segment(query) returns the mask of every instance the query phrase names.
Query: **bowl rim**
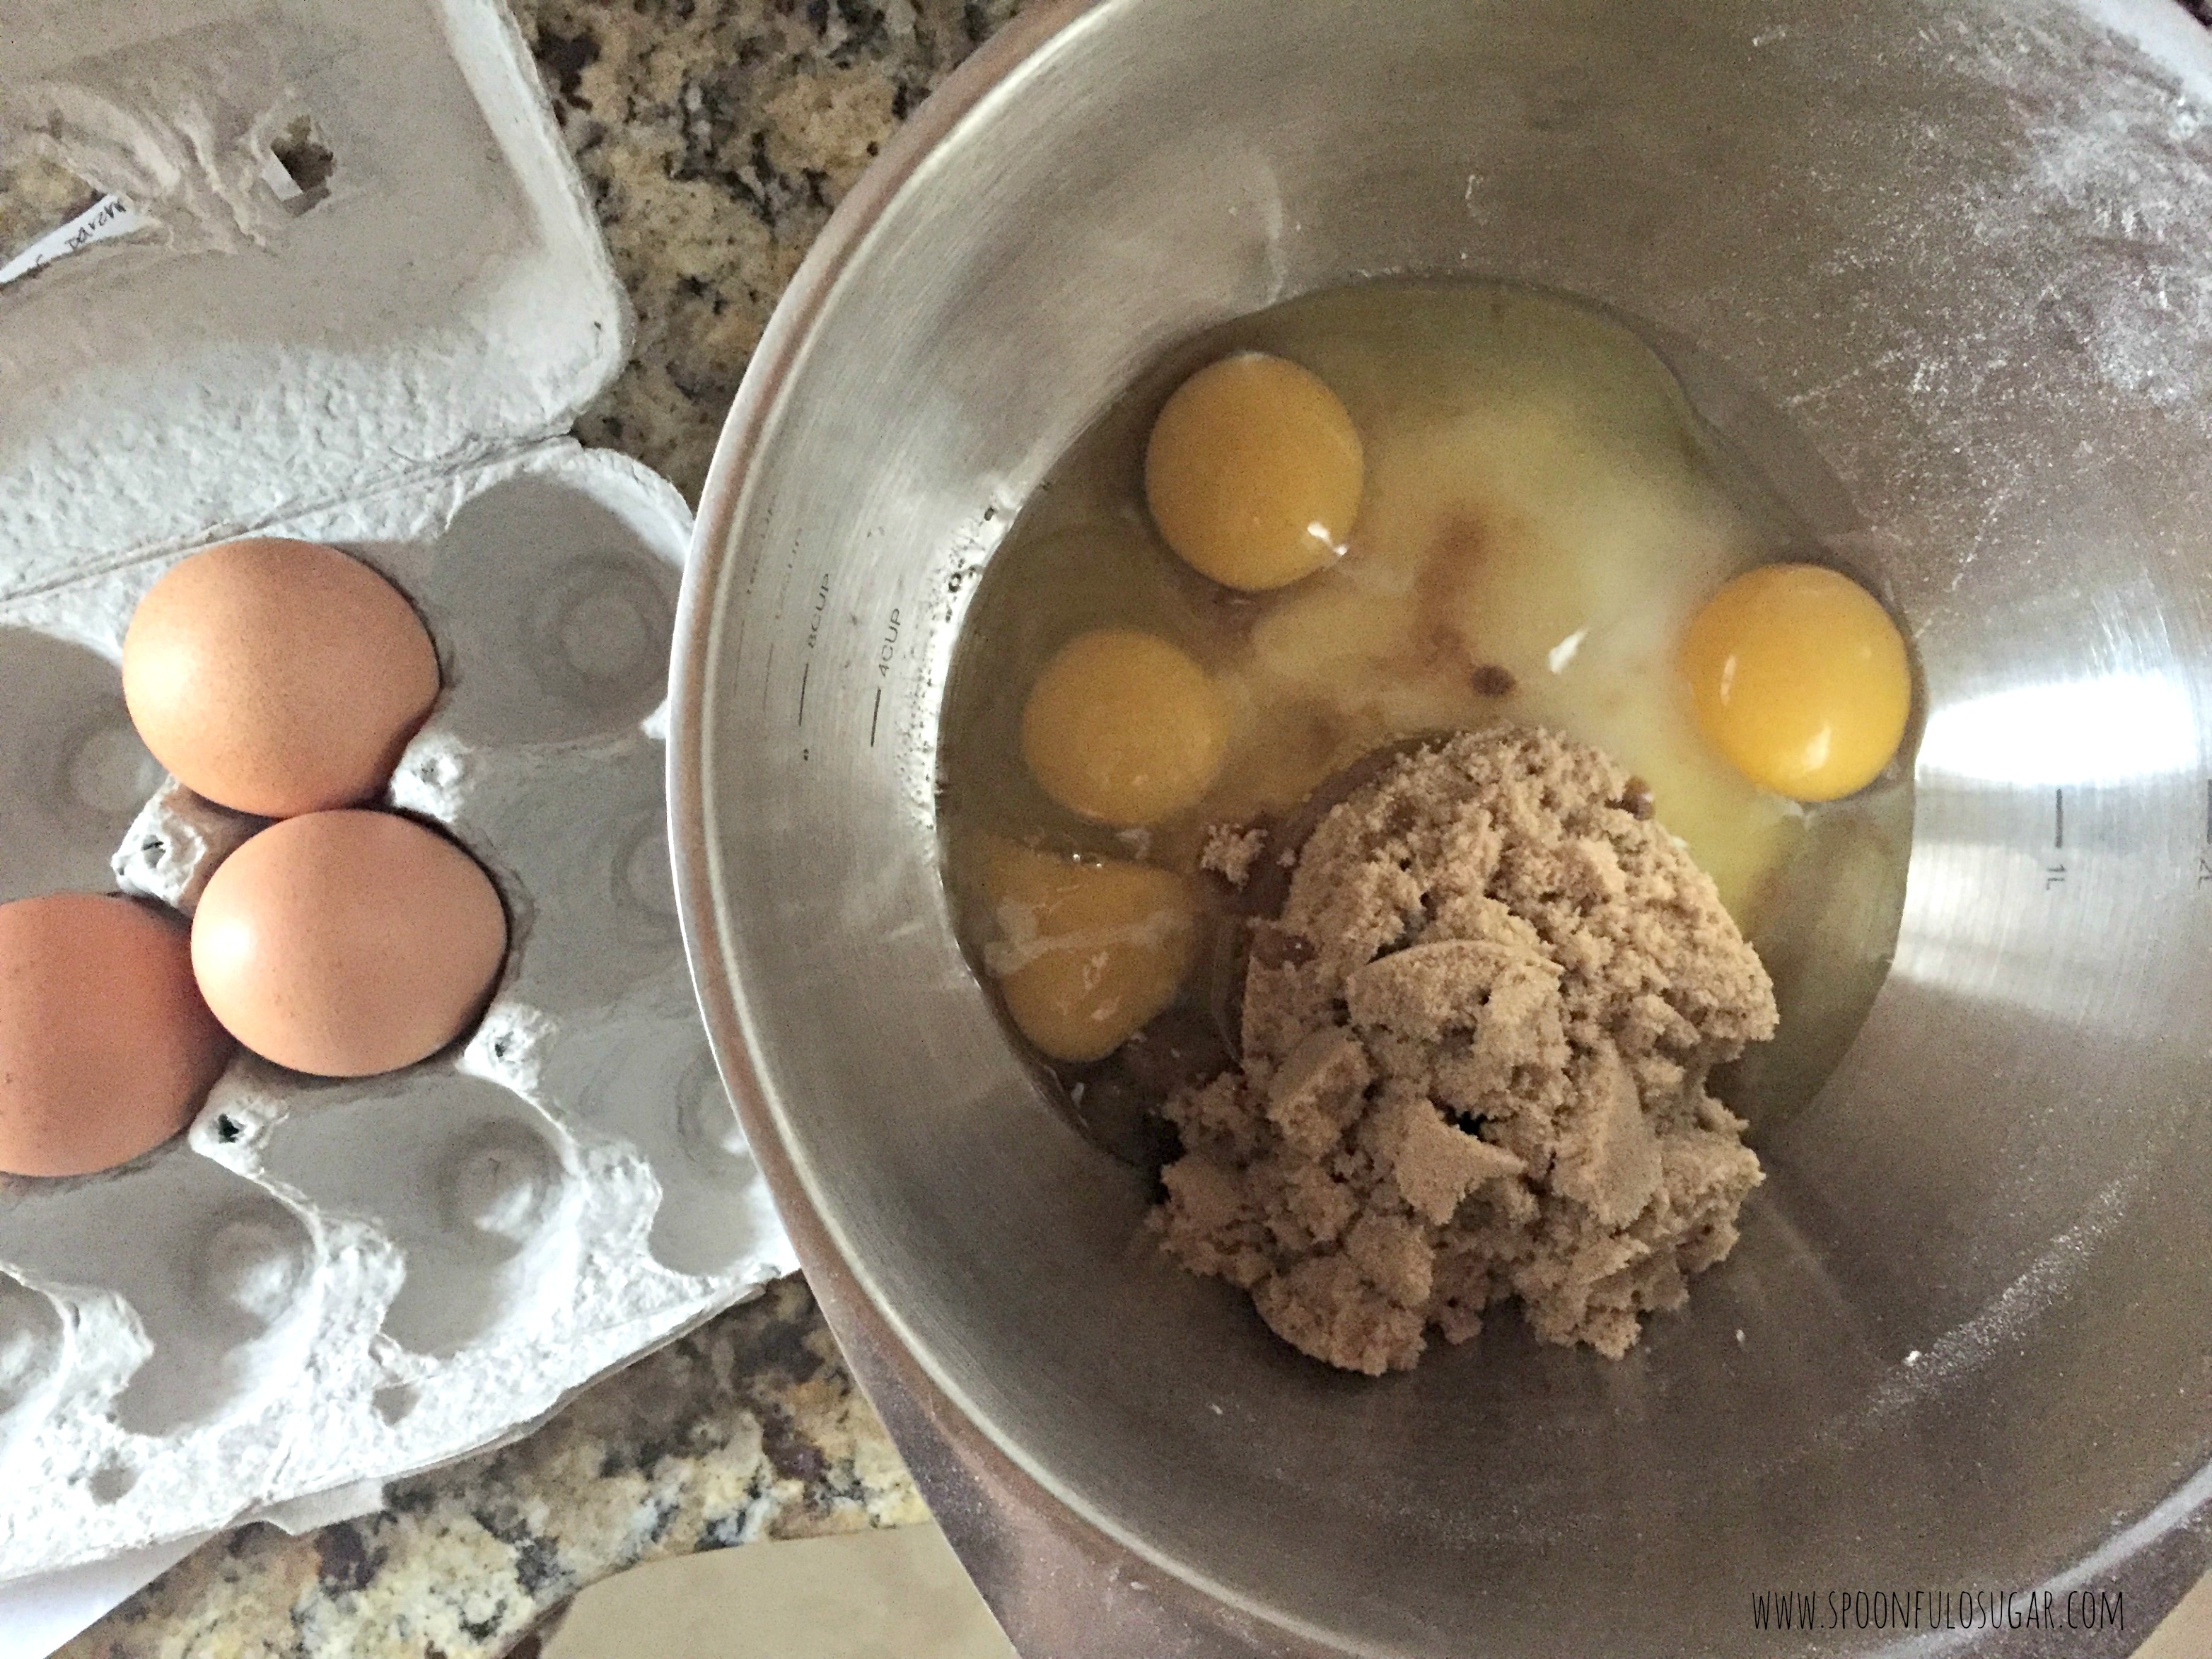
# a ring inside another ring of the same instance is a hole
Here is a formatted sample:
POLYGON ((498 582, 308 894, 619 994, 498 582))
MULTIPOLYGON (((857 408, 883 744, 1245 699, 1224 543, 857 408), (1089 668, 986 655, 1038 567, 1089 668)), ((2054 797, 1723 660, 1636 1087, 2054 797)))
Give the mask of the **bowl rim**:
MULTIPOLYGON (((679 928, 710 1050, 809 1283, 856 1379, 885 1421, 937 1516, 994 1607, 1004 1618, 1036 1596, 1060 1607, 1077 1591, 1071 1568, 1099 1593, 1092 1613, 1111 1619, 1106 1599, 1139 1568, 1152 1579, 1145 1601, 1171 1619, 1194 1659, 1261 1651, 1320 1659, 1376 1652, 1259 1604, 1133 1540, 996 1437, 945 1382, 855 1269, 816 1205, 778 1126, 757 1055, 749 999, 722 954, 707 813, 708 669, 730 584, 743 578, 731 535, 748 508, 755 462, 803 368, 836 289, 866 252, 884 219, 964 121, 998 99, 1018 95, 1064 34, 1133 0, 1038 0, 976 47, 902 122, 830 216, 776 303, 727 410, 702 489, 672 633, 665 761, 669 847, 679 928), (1000 1552, 974 1547, 1010 1535, 1029 1559, 980 1572, 1000 1552)), ((2156 1626, 2201 1577, 2191 1532, 2212 1510, 2212 1464, 2184 1474, 2166 1495, 2034 1589, 2064 1590, 2126 1565, 2142 1572, 2156 1626)), ((2101 24, 2161 64, 2197 20, 2160 0, 2064 0, 2065 8, 2101 24)), ((1158 1645, 1120 1644, 1113 1628, 1090 1624, 1081 1653, 1152 1656, 1158 1645)), ((2013 1651, 2002 1633, 1959 1651, 2013 1651)))
POLYGON ((722 954, 707 813, 708 672, 726 588, 738 576, 732 536, 746 507, 754 462, 803 363, 832 295, 890 208, 958 126, 982 105, 1012 92, 1051 44, 1115 0, 1050 0, 1024 10, 969 54, 906 119, 832 212, 775 306, 725 418, 702 491, 672 632, 665 772, 672 874, 680 932, 709 1048, 809 1284, 856 1380, 884 1419, 939 1522, 973 1572, 994 1553, 978 1547, 1010 1534, 1019 1538, 1027 1571, 977 1577, 995 1613, 1010 1619, 1040 1563, 1048 1602, 1066 1595, 1079 1581, 1125 1603, 1134 1589, 1143 1607, 1139 1645, 1119 1646, 1112 1624, 1092 1625, 1099 1652, 1149 1657, 1166 1638, 1197 1659, 1252 1653, 1258 1625, 1273 1652, 1327 1659, 1347 1651, 1317 1632, 1297 1630, 1220 1586, 1194 1583, 1185 1567, 1140 1549, 1042 1481, 945 1388, 853 1267, 818 1210, 777 1127, 757 1054, 747 998, 722 954))
MULTIPOLYGON (((667 689, 666 790, 672 869, 680 930, 711 1048, 750 1143, 787 1221, 797 1209, 812 1212, 797 1170, 774 1127, 754 1050, 745 999, 720 957, 707 814, 704 754, 709 721, 706 681, 724 591, 736 574, 731 534, 748 501, 755 460, 812 343, 828 301, 890 207, 962 120, 1001 90, 1066 27, 1112 0, 1050 0, 1017 16, 965 58, 898 128, 832 212, 775 305, 727 411, 702 488, 676 610, 667 689)), ((814 1245, 843 1265, 827 1231, 817 1224, 814 1245)))

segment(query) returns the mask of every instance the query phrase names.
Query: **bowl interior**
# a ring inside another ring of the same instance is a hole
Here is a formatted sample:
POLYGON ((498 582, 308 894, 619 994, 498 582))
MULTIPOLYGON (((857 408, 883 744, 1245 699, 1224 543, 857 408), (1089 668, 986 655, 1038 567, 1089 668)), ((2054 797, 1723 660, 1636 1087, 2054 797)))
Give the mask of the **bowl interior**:
MULTIPOLYGON (((2199 130, 2212 46, 2123 38, 2133 13, 2039 3, 1668 0, 1631 8, 1437 0, 1253 8, 1239 0, 1104 0, 1042 44, 1004 48, 854 204, 754 368, 703 518, 692 697, 708 1006, 757 1132, 774 1134, 851 1270, 931 1375, 1004 1449, 1075 1509, 1191 1583, 1355 1652, 1523 1652, 1774 1654, 1749 1598, 1769 1586, 2021 1586, 2111 1567, 2190 1501, 2212 1447, 2210 1259, 2212 769, 2198 713, 2212 684, 2212 126, 2199 130), (1881 582, 1915 633, 1927 698, 1908 891, 1892 975, 1856 1042, 1812 1104, 1758 1139, 1770 1171, 1737 1253, 1620 1364, 1535 1346, 1510 1314, 1410 1375, 1375 1382, 1333 1376, 1278 1345, 1231 1291, 1177 1275, 1134 1245, 1143 1180, 1084 1140, 1014 1054, 955 943, 939 883, 933 809, 937 709, 965 594, 1034 481, 1120 387, 1177 338, 1295 293, 1393 271, 1511 276, 1585 296, 1640 321, 1711 421, 1753 454, 1838 552, 1881 582)), ((1862 1651, 1901 1638, 1842 1628, 1788 1651, 1862 1651)))

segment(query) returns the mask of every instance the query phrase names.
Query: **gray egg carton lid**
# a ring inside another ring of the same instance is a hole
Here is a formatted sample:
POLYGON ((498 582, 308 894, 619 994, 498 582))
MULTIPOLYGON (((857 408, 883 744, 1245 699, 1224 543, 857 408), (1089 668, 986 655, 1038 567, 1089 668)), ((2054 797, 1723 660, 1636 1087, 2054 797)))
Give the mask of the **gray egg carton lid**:
POLYGON ((313 1523, 374 1505, 384 1481, 514 1436, 584 1384, 796 1265, 720 1085, 691 1000, 668 884, 662 779, 666 643, 691 518, 673 487, 635 463, 557 435, 626 360, 629 321, 608 257, 514 23, 495 0, 21 0, 0 28, 0 162, 43 158, 123 204, 84 248, 0 288, 0 898, 117 885, 189 909, 212 866, 256 826, 162 781, 128 731, 115 665, 131 607, 162 570, 202 544, 256 530, 330 541, 365 558, 409 592, 437 639, 448 690, 403 758, 388 802, 446 826, 493 872, 515 922, 515 945, 483 1024, 455 1050, 392 1077, 342 1083, 301 1078, 240 1055, 184 1138, 110 1174, 53 1183, 0 1178, 0 1582, 258 1518, 313 1523))
POLYGON ((120 198, 145 224, 0 288, 0 592, 18 591, 164 549, 197 544, 561 432, 626 361, 630 319, 606 249, 514 22, 497 0, 413 0, 391 4, 253 0, 14 0, 0 53, 0 161, 46 160, 120 198))

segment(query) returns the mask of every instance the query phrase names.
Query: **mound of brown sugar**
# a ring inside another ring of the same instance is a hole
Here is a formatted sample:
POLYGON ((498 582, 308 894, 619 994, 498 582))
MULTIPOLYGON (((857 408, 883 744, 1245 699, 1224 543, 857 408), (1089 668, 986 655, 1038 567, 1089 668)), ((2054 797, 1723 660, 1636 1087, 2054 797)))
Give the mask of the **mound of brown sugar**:
POLYGON ((1777 1014, 1769 976, 1701 872, 1608 757, 1540 729, 1502 728, 1454 737, 1397 761, 1323 817, 1299 853, 1279 918, 1255 923, 1242 1010, 1242 1067, 1171 1097, 1165 1108, 1183 1140, 1152 1225, 1176 1260, 1248 1290, 1269 1327, 1309 1355, 1370 1375, 1413 1365, 1431 1326, 1455 1343, 1472 1336, 1490 1304, 1516 1296, 1540 1338, 1620 1357, 1638 1339, 1640 1315, 1682 1304, 1688 1278, 1733 1249, 1741 1202, 1763 1177, 1738 1120, 1706 1091, 1708 1070, 1773 1032, 1777 1014))

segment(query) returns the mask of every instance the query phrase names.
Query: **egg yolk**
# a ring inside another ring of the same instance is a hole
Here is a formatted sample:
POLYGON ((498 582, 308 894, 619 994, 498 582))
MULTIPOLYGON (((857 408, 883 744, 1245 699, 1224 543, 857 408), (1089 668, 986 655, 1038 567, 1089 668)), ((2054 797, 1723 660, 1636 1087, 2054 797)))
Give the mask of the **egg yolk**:
POLYGON ((1085 817, 1119 826, 1143 826, 1195 805, 1209 788, 1222 763, 1229 739, 1227 710, 1210 677, 1190 656, 1154 635, 1127 629, 1101 629, 1080 635, 1063 647, 1039 674, 1023 713, 1021 735, 1022 756, 1038 784, 1056 803, 1085 817))
POLYGON ((1145 489, 1151 514, 1170 548, 1201 574, 1233 588, 1258 592, 1286 586, 1323 567, 1342 551, 1359 507, 1364 475, 1361 440, 1342 402, 1325 383, 1304 368, 1283 358, 1247 352, 1218 361, 1193 375, 1168 399, 1152 429, 1145 461, 1145 489))
POLYGON ((995 840, 987 847, 981 871, 996 928, 985 960, 1017 1027, 1034 1046, 1053 1060, 1081 1063, 1102 1059, 1148 1023, 1175 999, 1195 951, 1194 908, 1188 884, 1172 872, 1133 863, 1084 861, 995 840))
POLYGON ((1909 718, 1912 691, 1906 649, 1897 626, 1875 599, 1856 583, 1831 569, 1803 564, 1777 564, 1753 569, 1725 584, 1693 618, 1680 646, 1679 660, 1705 738, 1753 782, 1802 802, 1828 801, 1856 793, 1879 775, 1899 748, 1909 718))

